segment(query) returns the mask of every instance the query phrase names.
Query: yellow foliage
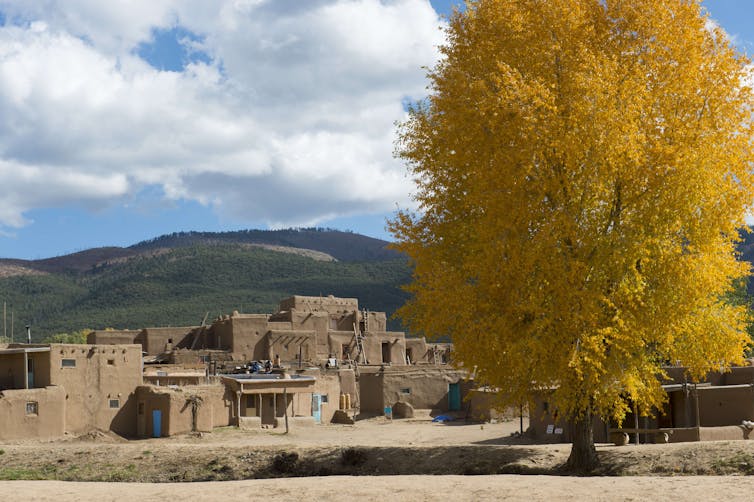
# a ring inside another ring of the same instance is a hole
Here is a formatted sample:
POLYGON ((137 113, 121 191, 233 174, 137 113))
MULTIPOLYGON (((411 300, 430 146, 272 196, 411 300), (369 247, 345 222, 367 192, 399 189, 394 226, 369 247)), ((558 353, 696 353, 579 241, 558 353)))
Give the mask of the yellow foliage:
POLYGON ((735 242, 753 197, 751 134, 752 97, 746 59, 734 51, 724 34, 709 24, 698 2, 677 0, 492 0, 469 2, 467 10, 451 17, 442 59, 430 73, 431 93, 426 102, 417 105, 401 128, 397 149, 416 179, 419 213, 402 212, 389 224, 401 248, 415 264, 412 299, 400 312, 413 329, 429 335, 452 335, 456 358, 469 368, 477 366, 480 379, 507 391, 511 402, 523 402, 533 388, 556 388, 552 403, 564 414, 576 419, 586 411, 622 420, 628 396, 644 411, 660 405, 666 396, 659 384, 664 362, 686 365, 694 378, 743 359, 746 310, 720 301, 734 280, 748 275, 748 265, 735 259, 735 242))

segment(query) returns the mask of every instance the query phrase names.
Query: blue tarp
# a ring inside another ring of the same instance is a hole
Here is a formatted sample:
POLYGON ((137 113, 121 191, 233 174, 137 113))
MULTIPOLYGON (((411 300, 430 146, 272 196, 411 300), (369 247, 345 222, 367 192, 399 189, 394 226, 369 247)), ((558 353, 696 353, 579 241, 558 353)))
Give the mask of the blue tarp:
POLYGON ((446 415, 439 415, 433 419, 432 422, 449 422, 454 420, 454 417, 446 415))

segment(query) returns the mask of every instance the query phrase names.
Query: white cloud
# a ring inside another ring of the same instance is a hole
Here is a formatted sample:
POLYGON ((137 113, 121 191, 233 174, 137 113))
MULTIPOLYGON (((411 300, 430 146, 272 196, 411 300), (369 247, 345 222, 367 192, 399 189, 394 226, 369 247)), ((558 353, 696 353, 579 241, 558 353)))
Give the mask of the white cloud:
POLYGON ((23 215, 29 209, 70 204, 93 205, 115 203, 147 186, 158 185, 167 197, 197 200, 238 221, 264 221, 272 225, 310 225, 338 216, 393 210, 395 203, 409 204, 410 184, 399 161, 392 158, 394 122, 403 118, 402 98, 422 98, 426 86, 423 67, 434 64, 442 38, 439 19, 427 0, 229 0, 220 2, 161 0, 136 1, 60 0, 17 2, 0 1, 0 11, 16 21, 0 28, 0 226, 17 227, 28 224, 23 215), (158 71, 134 54, 136 46, 149 41, 154 29, 170 29, 178 25, 199 35, 199 41, 185 41, 213 58, 211 64, 191 63, 181 72, 158 71))

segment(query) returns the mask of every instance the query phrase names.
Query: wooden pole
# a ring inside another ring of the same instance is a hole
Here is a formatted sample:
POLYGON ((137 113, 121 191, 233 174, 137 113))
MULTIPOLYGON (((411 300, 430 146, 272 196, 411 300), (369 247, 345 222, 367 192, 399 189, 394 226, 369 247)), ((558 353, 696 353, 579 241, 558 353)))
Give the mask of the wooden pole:
POLYGON ((289 426, 287 408, 287 388, 284 388, 283 394, 284 402, 284 406, 285 428, 286 435, 289 431, 289 426))
POLYGON ((638 406, 635 402, 634 405, 634 423, 636 432, 635 437, 635 446, 639 446, 640 442, 639 433, 639 423, 638 406))
POLYGON ((700 426, 700 422, 699 401, 699 396, 698 392, 697 383, 694 383, 694 394, 696 426, 698 429, 700 426))

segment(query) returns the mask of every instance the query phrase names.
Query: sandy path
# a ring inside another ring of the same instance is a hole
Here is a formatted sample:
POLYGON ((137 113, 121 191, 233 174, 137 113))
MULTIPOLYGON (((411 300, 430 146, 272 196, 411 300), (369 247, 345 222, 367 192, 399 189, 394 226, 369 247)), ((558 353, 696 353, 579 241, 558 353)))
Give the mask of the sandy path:
POLYGON ((19 501, 25 500, 58 501, 90 500, 103 501, 136 499, 141 502, 175 500, 250 500, 258 498, 277 501, 304 500, 358 501, 367 500, 381 501, 390 500, 421 501, 444 500, 464 501, 491 500, 685 500, 727 500, 737 498, 748 499, 754 490, 754 479, 748 477, 728 476, 649 477, 615 477, 581 478, 569 477, 500 475, 496 476, 392 476, 359 478, 355 485, 353 477, 326 477, 173 484, 107 483, 79 483, 52 481, 20 481, 0 482, 0 499, 19 501), (344 486, 350 486, 348 493, 342 492, 344 486))

